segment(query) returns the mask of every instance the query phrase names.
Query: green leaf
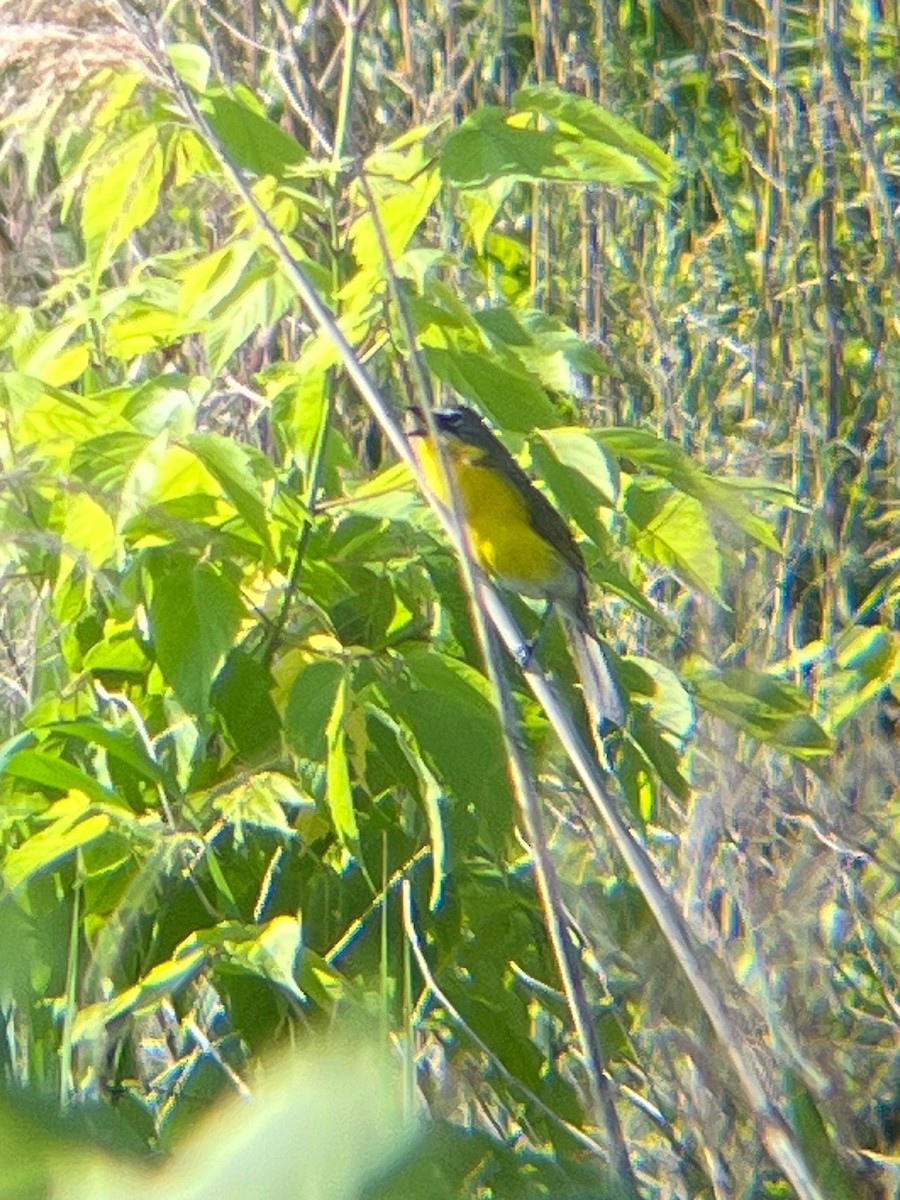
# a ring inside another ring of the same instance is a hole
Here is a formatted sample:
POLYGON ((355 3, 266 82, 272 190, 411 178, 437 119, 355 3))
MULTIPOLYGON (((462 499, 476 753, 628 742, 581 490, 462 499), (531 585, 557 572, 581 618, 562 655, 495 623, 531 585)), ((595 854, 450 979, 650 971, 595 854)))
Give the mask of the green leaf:
POLYGON ((213 686, 212 693, 212 704, 223 719, 227 734, 242 757, 251 759, 272 750, 280 738, 281 720, 270 695, 275 683, 265 666, 239 646, 231 651, 213 686))
POLYGON ((347 679, 345 674, 335 695, 333 707, 326 727, 327 756, 326 761, 326 803, 336 832, 341 842, 358 858, 359 830, 354 807, 346 743, 345 728, 349 718, 349 692, 347 679))
POLYGON ((824 1193, 831 1200, 855 1200, 861 1194, 861 1180, 849 1171, 833 1142, 813 1095, 796 1073, 786 1071, 784 1090, 787 1100, 787 1108, 789 1119, 803 1153, 824 1193))
POLYGON ((156 126, 150 124, 110 150, 106 157, 94 159, 82 197, 81 226, 88 258, 96 279, 105 270, 118 247, 156 212, 163 175, 163 155, 156 126))
POLYGON ((669 441, 647 431, 626 426, 617 426, 593 430, 592 436, 620 459, 629 460, 686 491, 695 486, 701 475, 698 467, 677 443, 669 441))
POLYGON ((79 318, 71 318, 58 322, 48 330, 25 339, 15 355, 15 364, 18 369, 30 376, 57 387, 71 383, 84 372, 90 362, 90 350, 83 342, 77 341, 71 345, 67 345, 76 333, 83 335, 83 321, 79 318))
POLYGON ((190 713, 203 714, 209 711, 211 687, 233 645, 243 608, 238 587, 209 564, 199 563, 176 550, 149 554, 144 559, 151 584, 148 611, 151 635, 159 666, 182 706, 190 713))
POLYGON ((582 186, 586 183, 603 183, 617 187, 634 186, 662 200, 671 186, 673 164, 662 151, 630 125, 589 100, 550 89, 525 89, 514 96, 515 112, 511 115, 498 108, 488 107, 473 111, 445 141, 441 153, 441 169, 445 179, 460 188, 480 187, 501 179, 567 182, 582 186), (538 113, 556 123, 556 129, 539 130, 523 126, 523 118, 538 113))
POLYGON ((103 786, 94 778, 76 766, 57 756, 38 749, 22 749, 11 755, 2 767, 5 776, 31 782, 41 786, 66 792, 78 790, 97 803, 108 804, 117 802, 116 794, 103 786))
POLYGON ((118 628, 108 621, 104 628, 104 637, 88 649, 83 658, 83 668, 104 679, 116 674, 141 677, 145 677, 151 663, 137 639, 133 622, 118 628))
POLYGON ((445 139, 441 151, 441 171, 446 180, 459 188, 482 187, 501 179, 520 180, 548 178, 562 164, 555 150, 557 138, 551 133, 508 126, 505 111, 495 107, 484 107, 471 114, 445 139))
POLYGON ((180 289, 178 295, 178 309, 186 324, 191 325, 205 318, 236 289, 256 249, 252 239, 238 239, 218 248, 187 267, 180 274, 180 289))
POLYGON ((246 340, 260 329, 268 329, 279 320, 296 300, 295 289, 273 258, 267 255, 260 261, 242 272, 236 286, 219 304, 207 323, 205 337, 210 372, 214 375, 219 373, 232 355, 246 340))
POLYGON ((155 304, 137 302, 127 307, 120 316, 109 321, 105 327, 104 348, 109 357, 128 362, 138 356, 182 341, 186 334, 194 331, 186 327, 184 319, 173 309, 162 308, 155 304))
POLYGON ((103 507, 87 494, 70 494, 61 502, 62 518, 60 531, 62 540, 60 570, 57 579, 57 586, 66 579, 71 569, 84 566, 97 570, 109 563, 115 563, 120 551, 120 545, 112 519, 103 507))
POLYGON ((238 844, 244 839, 244 826, 269 830, 290 838, 295 835, 285 812, 285 804, 297 807, 315 804, 310 798, 302 796, 289 778, 276 772, 262 771, 243 778, 225 792, 217 792, 212 807, 235 830, 235 840, 238 844))
POLYGON ((307 997, 298 985, 296 977, 298 964, 303 945, 301 922, 298 918, 281 914, 260 927, 248 927, 246 939, 227 937, 222 944, 227 953, 230 968, 238 967, 279 987, 300 1004, 305 1004, 307 997))
POLYGON ((152 438, 165 430, 173 437, 185 436, 192 431, 197 407, 209 389, 209 383, 202 375, 172 372, 147 379, 138 385, 126 389, 126 400, 121 414, 142 434, 152 438))
POLYGON ((94 812, 87 796, 73 791, 52 806, 46 815, 51 823, 8 852, 3 863, 3 877, 6 888, 13 890, 42 872, 55 867, 76 850, 103 836, 111 824, 108 812, 94 812))
POLYGON ((90 482, 101 492, 114 492, 123 487, 130 471, 141 454, 147 447, 149 439, 143 434, 126 431, 118 431, 89 438, 74 448, 71 460, 72 474, 86 482, 90 482))
POLYGON ((618 467, 585 431, 575 428, 540 430, 539 437, 532 444, 532 457, 535 474, 547 483, 563 509, 570 515, 593 541, 602 547, 606 545, 608 537, 605 527, 598 516, 600 505, 614 506, 618 490, 618 467))
POLYGON ((271 553, 272 547, 266 506, 259 474, 263 473, 271 479, 274 473, 269 463, 251 447, 244 447, 218 433, 192 434, 185 442, 220 484, 223 491, 238 512, 266 549, 271 553))
POLYGON ((542 386, 555 393, 577 394, 581 386, 581 374, 604 375, 610 373, 607 364, 576 332, 559 319, 537 311, 521 311, 504 306, 475 311, 474 316, 477 323, 492 339, 513 352, 519 361, 539 378, 542 386))
POLYGON ((626 679, 630 691, 640 693, 649 691, 652 697, 650 707, 654 723, 667 734, 681 741, 686 740, 693 731, 696 721, 695 708, 689 692, 671 669, 653 659, 637 655, 630 655, 625 665, 626 679), (640 671, 640 676, 635 676, 635 667, 640 671))
MULTIPOLYGON (((672 794, 682 802, 686 802, 690 794, 690 786, 681 773, 681 755, 678 748, 653 719, 649 719, 643 712, 637 712, 630 725, 630 733, 646 764, 672 794)), ((645 811, 640 814, 644 820, 652 820, 652 813, 645 811)))
POLYGON ((14 371, 0 372, 0 401, 10 414, 10 430, 20 454, 30 446, 40 446, 41 457, 67 461, 74 448, 82 442, 87 430, 98 433, 123 424, 117 410, 91 397, 78 396, 14 371))
POLYGON ((231 160, 238 166, 257 175, 270 175, 281 177, 288 166, 303 161, 305 154, 303 148, 271 120, 239 100, 216 89, 210 92, 200 101, 199 105, 231 160))
POLYGON ((207 961, 207 950, 193 947, 180 947, 172 958, 156 965, 135 984, 110 999, 82 1008, 75 1017, 72 1036, 74 1043, 94 1042, 105 1034, 110 1024, 127 1015, 158 1007, 161 1001, 175 995, 203 970, 207 961))
POLYGON ((718 544, 702 504, 694 497, 666 487, 657 481, 634 480, 626 493, 625 511, 638 531, 633 538, 636 548, 647 558, 672 568, 695 587, 724 606, 721 590, 722 576, 722 559, 718 544))
POLYGON ((717 671, 696 663, 687 663, 683 669, 683 674, 693 687, 697 703, 714 715, 745 731, 761 741, 804 761, 822 758, 832 751, 833 745, 826 732, 809 714, 810 703, 805 694, 793 685, 763 673, 735 668, 717 671))
POLYGON ((633 162, 635 166, 647 169, 658 184, 661 196, 669 190, 676 169, 674 161, 654 142, 642 134, 627 121, 588 98, 564 91, 554 85, 542 85, 518 90, 512 97, 512 106, 515 111, 540 113, 568 131, 576 131, 584 136, 583 146, 596 152, 599 147, 620 152, 624 163, 633 162))
POLYGON ((779 553, 780 545, 772 526, 751 512, 743 499, 744 495, 754 494, 783 503, 792 496, 790 491, 765 481, 721 480, 705 474, 679 446, 645 430, 626 427, 613 427, 592 431, 592 436, 618 458, 640 466, 716 511, 732 524, 765 546, 779 553))
POLYGON ((447 844, 441 807, 443 792, 438 781, 427 766, 425 756, 408 727, 396 721, 393 716, 380 707, 370 706, 368 711, 394 734, 397 744, 417 779, 419 792, 427 823, 431 848, 432 882, 429 898, 429 908, 433 913, 440 905, 447 873, 447 844))
POLYGON ((475 190, 464 191, 460 195, 460 206, 463 222, 478 255, 485 254, 485 241, 498 211, 511 192, 514 185, 512 180, 500 179, 475 190))
POLYGON ((378 231, 367 204, 362 214, 351 225, 350 238, 355 258, 365 272, 381 276, 385 272, 381 236, 386 240, 388 253, 395 265, 426 218, 440 189, 441 181, 438 171, 425 167, 423 148, 415 147, 412 154, 380 153, 367 161, 367 178, 376 204, 380 227, 378 231))
POLYGON ((607 503, 614 505, 618 496, 619 482, 618 465, 586 431, 577 427, 542 430, 541 437, 561 464, 578 473, 605 497, 607 503))
POLYGON ((320 659, 304 665, 295 678, 290 691, 285 718, 285 734, 292 749, 300 758, 316 763, 324 762, 326 755, 326 725, 338 701, 338 695, 344 680, 345 668, 342 663, 333 659, 320 659))
POLYGON ((295 973, 299 986, 312 1002, 316 1004, 325 1011, 329 1011, 337 1001, 346 996, 349 990, 347 983, 338 971, 317 953, 305 946, 301 950, 295 973))
POLYGON ((558 424, 559 417, 551 401, 536 379, 510 356, 506 361, 482 352, 425 347, 424 356, 430 370, 467 400, 472 401, 493 417, 503 428, 525 432, 535 427, 558 424))
POLYGON ((778 554, 782 553, 782 547, 772 523, 748 510, 744 497, 749 495, 776 502, 781 506, 789 505, 796 508, 790 488, 766 485, 764 481, 717 479, 704 475, 700 484, 699 497, 737 528, 762 545, 778 554))
POLYGON ((404 655, 405 676, 382 684, 387 709, 409 728, 431 774, 461 803, 475 806, 483 835, 493 847, 501 846, 509 831, 511 816, 511 798, 506 771, 506 760, 495 711, 489 699, 483 677, 467 665, 429 649, 415 649, 404 655))
POLYGON ((194 91, 201 92, 205 90, 209 79, 211 68, 211 61, 209 53, 199 45, 192 43, 178 43, 170 42, 165 47, 165 52, 181 80, 194 91))
POLYGON ((136 733, 112 728, 102 723, 99 718, 86 717, 68 721, 58 721, 40 727, 50 733, 77 740, 89 747, 101 747, 111 756, 139 775, 141 779, 154 783, 166 783, 166 776, 160 766, 150 757, 136 733))

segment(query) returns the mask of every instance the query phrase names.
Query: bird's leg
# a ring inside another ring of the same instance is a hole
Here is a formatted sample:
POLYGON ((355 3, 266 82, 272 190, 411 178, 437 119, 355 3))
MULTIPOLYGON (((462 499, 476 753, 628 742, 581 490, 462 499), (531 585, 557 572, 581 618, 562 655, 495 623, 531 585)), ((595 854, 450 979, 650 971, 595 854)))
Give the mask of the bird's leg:
POLYGON ((530 666, 545 634, 553 608, 553 601, 548 599, 536 636, 518 648, 515 656, 520 667, 524 670, 530 666))

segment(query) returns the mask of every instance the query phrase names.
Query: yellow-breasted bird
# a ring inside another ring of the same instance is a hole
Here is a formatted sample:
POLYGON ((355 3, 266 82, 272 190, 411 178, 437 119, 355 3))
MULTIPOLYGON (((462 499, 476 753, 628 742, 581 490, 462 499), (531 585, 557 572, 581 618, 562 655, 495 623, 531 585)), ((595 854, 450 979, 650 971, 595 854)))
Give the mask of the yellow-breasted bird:
MULTIPOLYGON (((474 557, 483 570, 508 590, 547 601, 547 614, 554 605, 564 623, 590 715, 600 733, 624 723, 624 704, 591 621, 587 599, 587 574, 583 556, 566 522, 478 415, 465 405, 433 410, 434 423, 446 452, 446 460, 474 557)), ((451 506, 438 456, 421 409, 411 408, 407 412, 406 432, 429 487, 444 504, 451 506)))

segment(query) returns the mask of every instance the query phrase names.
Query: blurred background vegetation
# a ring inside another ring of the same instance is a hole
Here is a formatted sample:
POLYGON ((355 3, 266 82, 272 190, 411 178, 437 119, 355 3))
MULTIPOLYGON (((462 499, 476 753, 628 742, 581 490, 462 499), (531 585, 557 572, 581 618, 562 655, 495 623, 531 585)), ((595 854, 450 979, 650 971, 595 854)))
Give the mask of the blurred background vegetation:
MULTIPOLYGON (((897 723, 900 718, 898 490, 900 112, 897 3, 756 4, 753 0, 442 4, 226 0, 143 6, 0 0, 0 860, 1 1196, 179 1195, 436 1197, 613 1196, 606 1143, 554 960, 452 554, 348 377, 333 338, 312 323, 278 245, 299 264, 395 412, 417 398, 410 331, 438 395, 478 405, 578 527, 633 716, 616 767, 618 800, 680 910, 826 1197, 893 1196, 900 1185, 897 723)), ((640 1195, 669 1198, 791 1195, 694 996, 533 699, 515 693, 578 963, 640 1195)), ((541 651, 563 686, 571 676, 553 634, 541 651)))

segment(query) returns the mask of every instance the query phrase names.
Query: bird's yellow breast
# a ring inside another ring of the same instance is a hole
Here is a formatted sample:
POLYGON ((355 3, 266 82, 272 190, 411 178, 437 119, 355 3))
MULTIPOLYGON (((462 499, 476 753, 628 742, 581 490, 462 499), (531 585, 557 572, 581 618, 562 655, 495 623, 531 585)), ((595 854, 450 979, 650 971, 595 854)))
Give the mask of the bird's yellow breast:
MULTIPOLYGON (((477 448, 449 439, 445 443, 449 467, 457 489, 461 512, 473 552, 480 566, 504 586, 521 594, 538 598, 568 600, 576 594, 579 584, 577 574, 561 554, 532 528, 527 504, 519 489, 498 470, 485 462, 482 452, 477 448)), ((437 456, 429 439, 417 438, 417 455, 430 488, 446 505, 450 504, 437 456)))

